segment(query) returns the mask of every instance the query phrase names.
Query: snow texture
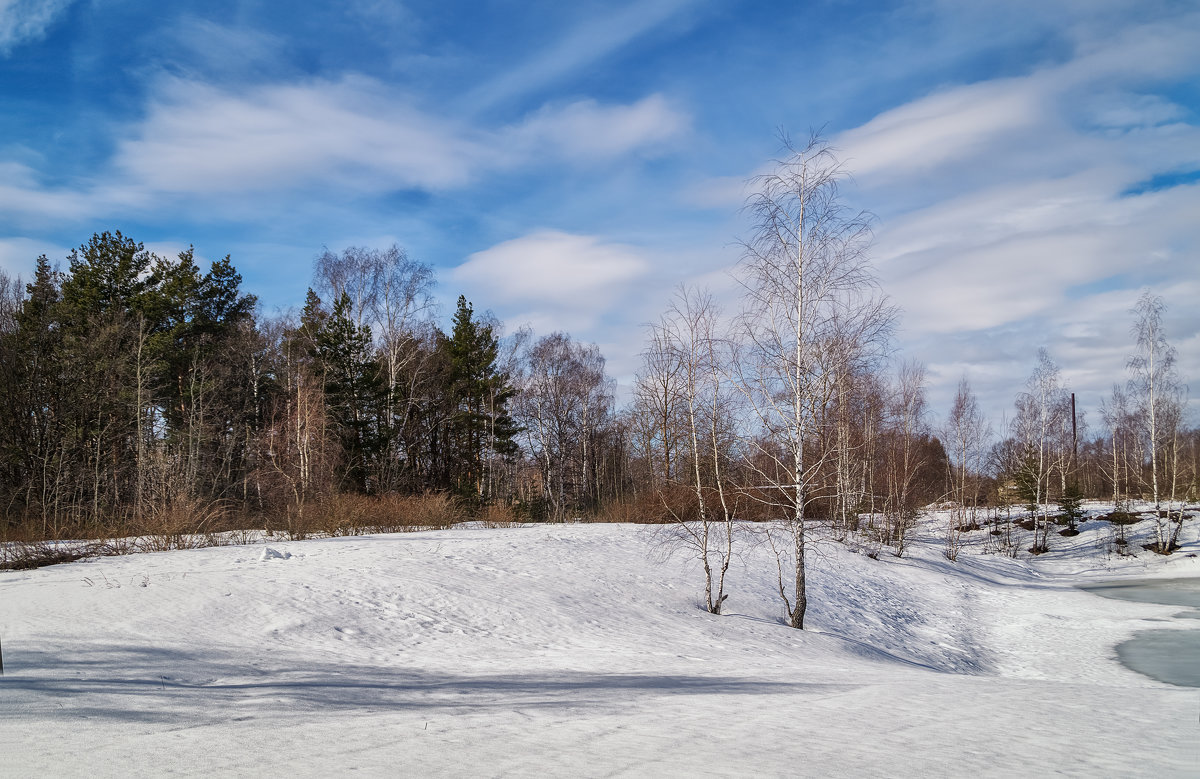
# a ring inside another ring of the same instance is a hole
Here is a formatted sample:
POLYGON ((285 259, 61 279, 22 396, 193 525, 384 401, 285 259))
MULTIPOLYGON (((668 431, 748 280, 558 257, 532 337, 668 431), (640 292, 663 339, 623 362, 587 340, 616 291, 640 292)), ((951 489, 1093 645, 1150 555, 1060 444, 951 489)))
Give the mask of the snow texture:
POLYGON ((826 542, 813 549, 809 631, 784 627, 769 552, 748 542, 732 566, 724 617, 703 611, 700 567, 683 552, 668 553, 661 530, 627 525, 560 525, 494 529, 467 526, 444 531, 185 550, 100 559, 0 575, 0 627, 5 675, 0 681, 0 776, 288 775, 469 776, 1036 776, 1199 775, 1197 690, 1157 682, 1120 666, 1114 647, 1138 630, 1196 626, 1174 618, 1180 607, 1113 600, 1080 590, 1076 585, 1124 577, 1200 577, 1194 526, 1176 555, 1124 557, 1107 552, 1103 529, 1086 530, 1046 556, 1016 559, 965 549, 955 563, 944 558, 933 530, 902 559, 826 542))

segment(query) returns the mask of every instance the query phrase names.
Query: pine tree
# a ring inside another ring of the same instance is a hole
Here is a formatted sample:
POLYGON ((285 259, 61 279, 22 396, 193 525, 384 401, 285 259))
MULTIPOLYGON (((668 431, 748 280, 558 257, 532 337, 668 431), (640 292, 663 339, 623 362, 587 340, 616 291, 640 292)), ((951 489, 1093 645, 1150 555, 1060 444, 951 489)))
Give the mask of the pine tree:
POLYGON ((1063 515, 1067 522, 1070 535, 1075 535, 1077 531, 1076 526, 1079 521, 1085 515, 1082 506, 1083 496, 1077 482, 1071 481, 1067 486, 1060 497, 1058 503, 1063 515))
POLYGON ((366 492, 373 492, 368 476, 369 466, 381 449, 376 423, 378 406, 383 398, 383 389, 377 362, 374 357, 369 325, 357 326, 352 318, 352 304, 348 295, 343 293, 326 319, 322 322, 316 338, 317 363, 323 379, 327 410, 330 419, 338 430, 347 464, 347 478, 354 486, 366 492))
POLYGON ((513 438, 517 431, 506 405, 515 393, 507 377, 497 369, 498 341, 491 325, 481 323, 474 319, 472 306, 460 295, 457 305, 452 332, 444 344, 449 357, 448 388, 453 408, 447 426, 450 478, 455 491, 468 502, 485 501, 490 498, 489 471, 495 457, 511 457, 517 451, 513 438))
POLYGON ((1037 457, 1034 453, 1026 452, 1020 461, 1018 469, 1014 475, 1017 494, 1025 503, 1026 508, 1030 515, 1030 521, 1033 522, 1040 508, 1038 501, 1039 492, 1038 483, 1039 478, 1037 457))

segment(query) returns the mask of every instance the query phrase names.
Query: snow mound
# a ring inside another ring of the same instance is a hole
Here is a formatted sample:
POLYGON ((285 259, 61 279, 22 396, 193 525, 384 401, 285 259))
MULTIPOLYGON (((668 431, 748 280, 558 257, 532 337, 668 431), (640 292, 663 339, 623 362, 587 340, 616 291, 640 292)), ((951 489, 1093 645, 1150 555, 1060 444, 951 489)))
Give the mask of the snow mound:
MULTIPOLYGON (((0 681, 0 776, 234 776, 260 773, 263 765, 288 765, 300 775, 522 776, 1067 775, 1194 775, 1195 690, 1154 682, 1119 665, 1114 647, 1137 630, 1162 626, 1180 607, 1106 600, 1074 585, 1139 572, 1151 559, 1085 565, 1085 550, 1059 562, 971 554, 949 563, 937 543, 913 546, 911 556, 873 558, 834 543, 816 545, 810 566, 810 631, 795 631, 782 624, 777 575, 769 549, 746 544, 730 568, 725 616, 704 612, 701 567, 682 553, 664 556, 661 535, 637 526, 574 524, 331 538, 303 542, 303 565, 243 565, 224 548, 182 550, 0 573, 0 626, 5 674, 0 681), (111 582, 150 581, 153 587, 88 587, 102 577, 111 582)), ((1173 575, 1200 575, 1199 560, 1171 556, 1173 575)), ((293 553, 266 547, 260 560, 288 560, 293 553)))

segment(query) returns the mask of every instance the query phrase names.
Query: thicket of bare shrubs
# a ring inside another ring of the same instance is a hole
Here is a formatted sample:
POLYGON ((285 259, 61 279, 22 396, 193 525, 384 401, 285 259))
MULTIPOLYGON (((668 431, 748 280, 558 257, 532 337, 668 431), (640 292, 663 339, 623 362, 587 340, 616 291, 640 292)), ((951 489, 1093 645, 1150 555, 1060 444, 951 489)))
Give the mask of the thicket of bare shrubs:
POLYGON ((61 525, 49 539, 40 524, 16 524, 0 528, 0 569, 26 569, 89 557, 248 543, 262 537, 279 537, 296 541, 304 538, 445 529, 463 522, 478 520, 491 527, 511 526, 520 519, 508 506, 492 505, 472 514, 453 498, 441 492, 421 495, 395 495, 373 496, 337 494, 308 503, 300 521, 295 514, 251 516, 226 503, 179 499, 122 522, 98 524, 61 525))

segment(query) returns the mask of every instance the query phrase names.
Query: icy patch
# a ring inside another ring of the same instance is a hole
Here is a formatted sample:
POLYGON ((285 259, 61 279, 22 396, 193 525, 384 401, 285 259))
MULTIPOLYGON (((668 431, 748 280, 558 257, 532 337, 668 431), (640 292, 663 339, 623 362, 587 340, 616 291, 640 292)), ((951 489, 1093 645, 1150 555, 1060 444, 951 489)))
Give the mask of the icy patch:
POLYGON ((281 552, 267 546, 262 552, 260 558, 261 561, 267 561, 273 559, 290 559, 292 556, 290 552, 281 552))

